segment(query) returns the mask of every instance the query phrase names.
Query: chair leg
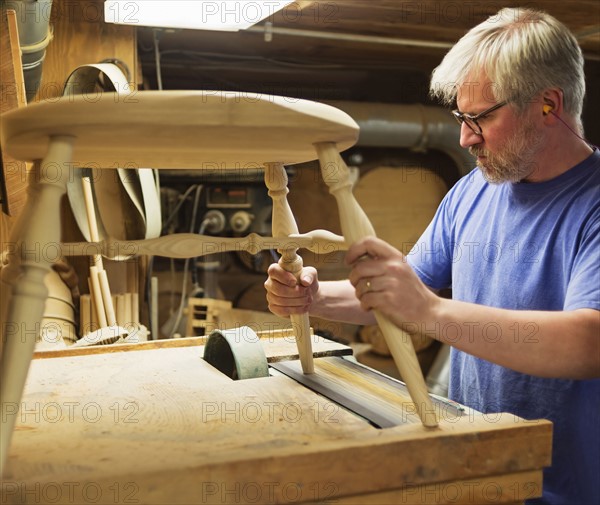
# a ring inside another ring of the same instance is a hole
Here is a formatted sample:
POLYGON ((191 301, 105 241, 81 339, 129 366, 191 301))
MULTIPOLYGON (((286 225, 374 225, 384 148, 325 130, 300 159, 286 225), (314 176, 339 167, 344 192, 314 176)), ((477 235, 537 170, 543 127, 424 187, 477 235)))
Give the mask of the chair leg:
POLYGON ((11 233, 11 265, 7 271, 3 268, 2 275, 5 289, 7 283, 11 285, 11 294, 2 323, 2 340, 3 344, 0 373, 0 403, 2 415, 0 421, 0 476, 5 472, 10 441, 19 410, 22 395, 40 326, 48 292, 43 280, 53 264, 60 255, 61 226, 60 221, 60 199, 66 192, 66 184, 70 171, 73 137, 51 137, 47 155, 41 163, 36 163, 29 182, 27 203, 11 233), (15 276, 14 269, 19 269, 21 275, 15 276))
MULTIPOLYGON (((352 193, 352 185, 348 168, 340 155, 334 143, 320 143, 315 145, 318 155, 324 181, 328 186, 331 194, 336 198, 340 216, 342 232, 348 243, 353 243, 369 235, 375 236, 374 228, 352 193)), ((433 427, 438 425, 437 420, 418 361, 414 348, 410 339, 406 339, 404 333, 379 312, 375 311, 375 316, 396 364, 406 385, 417 412, 424 426, 433 427)))
MULTIPOLYGON (((289 190, 287 186, 288 178, 282 163, 265 163, 265 183, 269 191, 269 195, 273 201, 272 224, 272 235, 277 238, 299 233, 296 222, 286 197, 289 190)), ((307 313, 291 316, 292 325, 296 335, 296 339, 302 368, 305 374, 314 373, 314 368, 309 317, 307 313)), ((303 266, 302 258, 297 253, 297 248, 291 249, 279 249, 281 256, 279 263, 285 270, 294 274, 298 280, 303 266)))

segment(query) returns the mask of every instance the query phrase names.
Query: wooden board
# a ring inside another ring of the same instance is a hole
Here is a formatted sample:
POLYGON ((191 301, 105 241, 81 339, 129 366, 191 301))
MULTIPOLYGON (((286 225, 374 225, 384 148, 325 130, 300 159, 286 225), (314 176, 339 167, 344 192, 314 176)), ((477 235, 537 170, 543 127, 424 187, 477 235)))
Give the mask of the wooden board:
MULTIPOLYGON (((16 15, 14 10, 6 10, 3 5, 0 14, 0 81, 1 85, 0 106, 0 114, 26 106, 26 96, 21 61, 16 15)), ((0 195, 2 202, 0 213, 0 255, 6 252, 12 245, 10 241, 10 235, 13 224, 24 206, 27 199, 27 170, 29 165, 10 156, 2 146, 0 141, 0 157, 1 167, 0 195)), ((2 295, 0 295, 0 313, 3 313, 8 298, 2 286, 2 295)), ((0 356, 2 355, 4 344, 3 338, 0 342, 0 356)))
POLYGON ((189 298, 188 303, 187 314, 186 337, 208 335, 213 329, 221 329, 236 328, 242 326, 248 326, 257 332, 290 328, 292 323, 289 319, 279 317, 269 312, 232 308, 232 303, 224 300, 218 300, 206 298, 189 298))
MULTIPOLYGON (((545 421, 525 421, 503 413, 488 417, 466 409, 464 416, 442 415, 439 429, 426 429, 418 422, 381 430, 283 375, 234 382, 203 362, 199 345, 36 359, 32 363, 13 440, 2 490, 4 503, 18 503, 47 495, 56 503, 83 503, 93 495, 95 503, 116 503, 134 502, 147 504, 320 502, 347 499, 349 503, 366 503, 369 494, 396 499, 438 484, 451 492, 450 486, 494 482, 506 496, 529 487, 540 495, 541 468, 550 463, 551 424, 545 421)), ((344 388, 344 376, 317 359, 316 370, 336 376, 344 388)), ((368 385, 388 404, 390 392, 375 380, 368 385)), ((392 401, 410 402, 401 397, 392 401)))
POLYGON ((345 113, 328 105, 302 100, 247 93, 200 91, 142 91, 125 96, 109 95, 64 97, 57 101, 34 104, 17 114, 9 113, 2 117, 2 140, 6 150, 17 159, 34 160, 46 156, 50 136, 59 135, 75 137, 73 158, 74 166, 91 166, 101 168, 133 167, 170 168, 192 168, 216 171, 227 169, 260 169, 265 162, 297 163, 316 159, 314 144, 320 142, 335 142, 341 151, 353 145, 358 138, 358 125, 345 113))
MULTIPOLYGON (((16 15, 14 10, 7 10, 3 8, 0 12, 0 81, 2 85, 2 91, 0 99, 0 113, 4 113, 26 105, 26 98, 17 27, 16 15)), ((25 163, 11 157, 1 148, 2 174, 3 181, 0 186, 2 199, 2 211, 6 214, 14 217, 18 215, 25 202, 27 182, 25 163)), ((2 231, 0 235, 1 242, 5 242, 8 237, 10 221, 3 222, 2 231)))
POLYGON ((397 490, 336 499, 336 504, 349 505, 371 505, 392 504, 431 505, 446 503, 454 505, 495 504, 523 504, 523 501, 534 497, 542 487, 542 475, 537 472, 518 472, 479 478, 453 481, 438 484, 414 485, 406 485, 397 490))
MULTIPOLYGON (((110 345, 105 346, 73 347, 52 350, 35 351, 34 359, 44 359, 102 354, 122 353, 128 351, 154 350, 158 349, 198 347, 203 346, 208 338, 207 336, 182 338, 110 345)), ((265 350, 268 362, 273 362, 298 359, 298 352, 295 342, 293 330, 289 329, 270 331, 256 331, 257 335, 267 344, 265 350)), ((317 335, 312 335, 312 341, 314 353, 316 357, 352 355, 352 351, 348 346, 323 338, 317 335)), ((255 325, 250 324, 250 328, 256 329, 255 325)), ((221 325, 218 329, 225 329, 221 325)))

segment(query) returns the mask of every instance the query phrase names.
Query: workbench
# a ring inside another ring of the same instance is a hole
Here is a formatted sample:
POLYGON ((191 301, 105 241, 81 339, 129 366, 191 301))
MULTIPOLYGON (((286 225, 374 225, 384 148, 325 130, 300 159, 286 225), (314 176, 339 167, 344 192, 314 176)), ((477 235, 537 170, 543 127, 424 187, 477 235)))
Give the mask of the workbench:
POLYGON ((8 457, 8 470, 2 485, 2 503, 141 503, 145 504, 280 503, 349 503, 454 504, 514 503, 541 494, 542 468, 550 464, 552 424, 544 420, 526 421, 509 414, 484 415, 440 398, 433 398, 440 425, 434 429, 422 426, 404 384, 354 362, 349 347, 312 335, 315 373, 307 376, 324 384, 327 391, 362 399, 361 404, 392 423, 383 428, 353 412, 351 400, 346 407, 288 376, 292 370, 302 376, 295 339, 282 330, 259 334, 269 365, 269 377, 233 381, 203 360, 205 337, 34 353, 8 457))

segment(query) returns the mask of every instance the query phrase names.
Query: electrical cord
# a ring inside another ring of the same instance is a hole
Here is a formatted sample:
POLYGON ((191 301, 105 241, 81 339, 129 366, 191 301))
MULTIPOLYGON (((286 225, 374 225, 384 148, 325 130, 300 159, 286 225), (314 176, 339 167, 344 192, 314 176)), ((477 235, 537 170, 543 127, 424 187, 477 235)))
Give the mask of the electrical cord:
MULTIPOLYGON (((164 223, 161 231, 161 235, 166 232, 168 227, 176 216, 179 211, 181 207, 185 202, 187 198, 192 192, 198 188, 198 184, 193 184, 187 189, 181 197, 180 200, 167 219, 164 223)), ((202 186, 199 187, 202 188, 202 186)))
POLYGON ((595 149, 595 147, 583 137, 576 132, 573 128, 558 115, 551 110, 549 112, 557 119, 572 133, 578 138, 588 145, 591 149, 595 149))
MULTIPOLYGON (((187 298, 187 276, 189 268, 190 258, 185 259, 183 273, 183 278, 180 301, 176 317, 169 336, 169 338, 173 338, 177 330, 182 318, 185 302, 187 298)), ((194 233, 196 226, 196 220, 200 197, 203 186, 198 185, 194 199, 193 207, 190 230, 190 233, 194 233)))
MULTIPOLYGON (((179 201, 171 213, 164 222, 161 231, 160 236, 164 235, 171 223, 178 214, 182 206, 186 201, 189 195, 195 190, 198 192, 202 190, 203 186, 201 185, 193 184, 184 192, 179 201)), ((148 264, 146 282, 145 288, 148 313, 151 313, 152 297, 151 282, 154 262, 154 258, 152 255, 149 259, 148 264)), ((152 336, 155 338, 158 336, 152 336)), ((171 307, 173 307, 172 303, 171 307)))

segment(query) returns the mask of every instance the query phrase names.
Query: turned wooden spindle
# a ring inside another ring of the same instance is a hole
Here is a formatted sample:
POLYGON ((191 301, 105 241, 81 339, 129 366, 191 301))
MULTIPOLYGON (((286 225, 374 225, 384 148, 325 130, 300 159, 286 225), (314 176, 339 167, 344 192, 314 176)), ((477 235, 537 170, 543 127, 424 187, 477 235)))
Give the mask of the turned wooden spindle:
MULTIPOLYGON (((2 338, 4 342, 0 372, 0 397, 2 404, 2 418, 0 422, 0 476, 4 469, 12 432, 19 409, 24 386, 40 327, 48 292, 43 280, 52 266, 52 258, 39 247, 44 244, 56 244, 60 242, 60 200, 66 192, 66 183, 69 177, 69 162, 71 158, 73 137, 67 136, 51 137, 46 157, 41 163, 36 163, 29 181, 27 202, 11 232, 11 244, 16 244, 15 253, 18 263, 10 267, 20 268, 22 274, 12 285, 12 296, 8 304, 6 316, 2 321, 2 338)), ((11 277, 11 271, 3 268, 2 275, 3 279, 11 277)))
MULTIPOLYGON (((318 155, 324 181, 328 185, 330 192, 336 199, 338 206, 343 234, 348 243, 353 243, 367 236, 375 236, 375 231, 368 218, 356 200, 352 192, 352 184, 349 170, 339 153, 334 143, 319 143, 315 145, 318 155)), ((434 427, 438 425, 436 416, 412 343, 399 328, 377 311, 373 311, 390 351, 406 385, 417 412, 424 426, 429 427, 434 427)))
POLYGON ((100 254, 107 258, 118 261, 125 261, 140 255, 159 256, 182 259, 191 258, 231 251, 245 251, 251 254, 256 254, 263 250, 278 249, 291 249, 306 248, 317 254, 326 254, 334 251, 347 249, 344 238, 326 230, 315 230, 302 234, 294 234, 284 237, 266 237, 253 233, 243 237, 219 237, 186 233, 173 234, 153 239, 122 241, 109 239, 99 242, 74 242, 61 244, 61 251, 63 256, 91 256, 100 254))
MULTIPOLYGON (((268 189, 268 194, 273 199, 272 222, 272 235, 277 236, 286 236, 298 233, 298 227, 286 197, 289 191, 287 186, 288 178, 282 163, 265 163, 265 183, 268 189)), ((314 368, 310 330, 310 325, 308 313, 290 316, 294 330, 302 368, 305 374, 314 373, 314 368)), ((279 263, 282 268, 292 273, 298 281, 303 267, 303 260, 297 253, 297 248, 282 248, 277 250, 281 255, 279 263)))

